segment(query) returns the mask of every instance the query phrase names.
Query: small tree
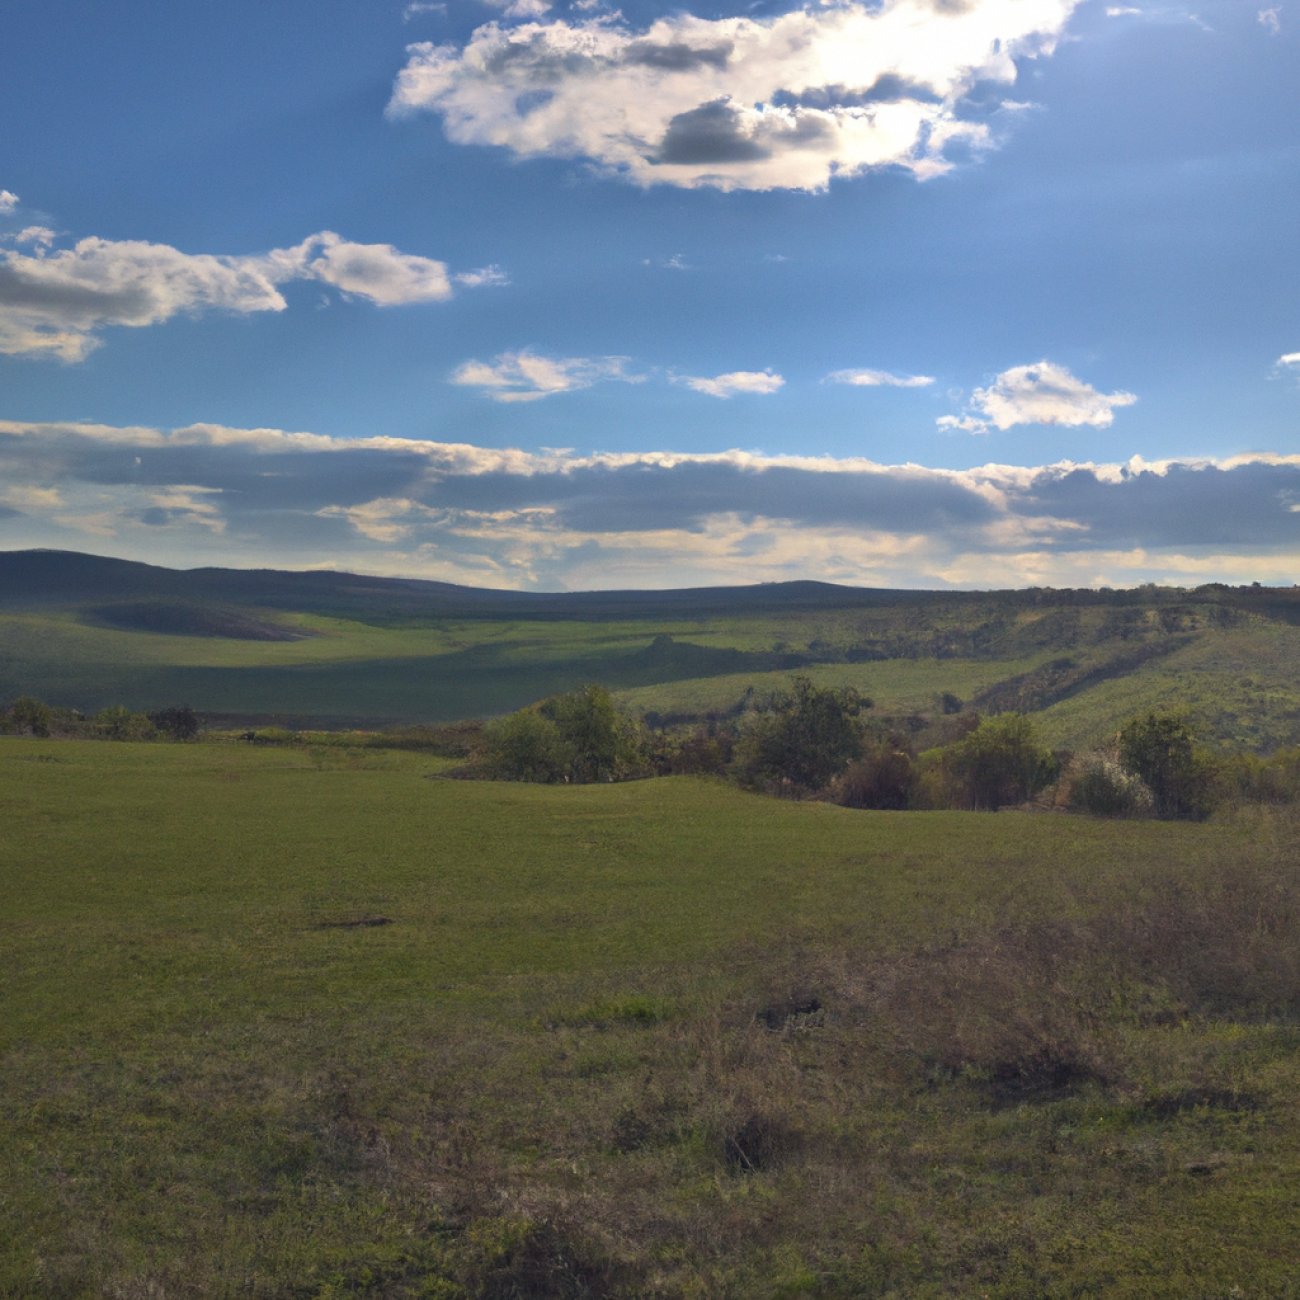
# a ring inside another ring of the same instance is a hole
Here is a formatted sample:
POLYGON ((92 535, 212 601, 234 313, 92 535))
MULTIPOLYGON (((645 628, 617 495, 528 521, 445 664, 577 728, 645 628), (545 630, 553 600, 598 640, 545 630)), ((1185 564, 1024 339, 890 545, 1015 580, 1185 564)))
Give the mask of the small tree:
POLYGON ((793 694, 786 706, 760 719, 746 741, 743 770, 750 780, 781 779, 808 789, 820 789, 862 752, 860 732, 855 722, 863 703, 854 689, 837 690, 817 688, 808 677, 796 676, 792 681, 793 694))
POLYGON ((536 709, 528 708, 488 723, 484 730, 485 753, 484 766, 487 774, 498 779, 550 783, 562 780, 570 764, 570 753, 555 722, 541 715, 536 709))
POLYGON ((1153 710, 1144 718, 1134 718, 1120 730, 1118 737, 1119 760, 1122 767, 1140 779, 1150 790, 1157 816, 1167 818, 1204 815, 1209 809, 1210 765, 1196 750, 1191 732, 1181 720, 1169 715, 1157 715, 1153 710))
POLYGON ((1057 776, 1057 766, 1051 754, 1038 744, 1035 729, 1029 718, 1014 712, 983 720, 969 735, 944 751, 944 766, 956 785, 958 796, 967 808, 992 811, 1001 806, 1021 803, 1048 785, 1057 776))
POLYGON ((589 685, 545 701, 539 707, 540 714, 554 723, 570 753, 571 777, 580 784, 614 777, 621 758, 626 757, 625 726, 607 689, 598 685, 589 685))
POLYGON ((51 713, 49 706, 31 696, 22 696, 14 702, 9 711, 10 718, 21 732, 29 732, 33 735, 41 737, 48 736, 51 713))
POLYGON ((146 715, 132 713, 124 706, 112 706, 101 711, 94 719, 94 726, 97 733, 109 739, 123 741, 138 741, 154 739, 156 733, 153 725, 146 715))
POLYGON ((156 729, 169 735, 175 740, 184 741, 193 739, 199 732, 199 719, 189 704, 171 706, 147 715, 148 719, 156 729))

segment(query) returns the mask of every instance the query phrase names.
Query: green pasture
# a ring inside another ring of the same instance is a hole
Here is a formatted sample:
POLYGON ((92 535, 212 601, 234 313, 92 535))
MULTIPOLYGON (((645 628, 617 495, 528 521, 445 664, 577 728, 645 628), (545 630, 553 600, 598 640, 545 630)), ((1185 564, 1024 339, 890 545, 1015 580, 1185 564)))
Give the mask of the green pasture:
POLYGON ((0 738, 0 1297, 31 1297, 927 1297, 1300 1296, 1293 1246, 1300 1232, 1300 1036, 1280 984, 1241 985, 1242 969, 1284 973, 1295 959, 1300 831, 1285 814, 1193 825, 1018 814, 872 813, 777 801, 691 778, 566 788, 443 780, 444 763, 413 753, 217 743, 137 745, 0 738), (1191 994, 1090 958, 1079 971, 1052 964, 1073 943, 1104 943, 1114 933, 1172 934, 1169 967, 1196 971, 1226 952, 1239 1004, 1206 1012, 1191 994), (1015 1099, 995 1092, 998 1035, 1024 1021, 1030 1034, 1082 1035, 1077 1083, 1015 1099), (1089 988, 1091 1019, 1050 1027, 1089 988), (1240 912, 1259 934, 1212 930, 1240 912))

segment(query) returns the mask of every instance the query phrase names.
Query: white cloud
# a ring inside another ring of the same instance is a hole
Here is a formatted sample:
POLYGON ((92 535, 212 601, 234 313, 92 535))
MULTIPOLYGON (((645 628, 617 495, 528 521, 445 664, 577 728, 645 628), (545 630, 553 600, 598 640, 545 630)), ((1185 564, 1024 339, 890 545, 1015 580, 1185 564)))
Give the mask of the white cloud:
POLYGON ((504 18, 520 20, 539 18, 547 13, 552 6, 549 0, 483 0, 491 7, 504 9, 504 18))
MULTIPOLYGON (((56 232, 34 225, 9 238, 13 243, 33 245, 32 254, 0 248, 0 354, 54 356, 68 362, 80 361, 100 343, 94 332, 107 326, 141 327, 156 324, 182 313, 222 310, 239 314, 283 310, 287 305, 277 286, 294 279, 315 280, 382 306, 445 300, 453 294, 451 280, 444 262, 402 253, 389 244, 354 244, 329 231, 313 235, 297 246, 250 258, 185 253, 165 244, 85 238, 69 249, 51 251, 56 232)), ((499 268, 490 267, 455 277, 468 286, 504 282, 499 268)))
POLYGON ((494 21, 476 30, 465 47, 417 43, 396 81, 388 112, 395 117, 426 109, 442 115, 447 136, 456 143, 503 146, 524 157, 584 157, 641 185, 714 186, 723 189, 824 189, 832 177, 897 164, 924 178, 949 169, 945 149, 954 142, 977 148, 992 142, 987 125, 960 115, 959 104, 978 82, 1014 83, 1017 59, 1052 53, 1077 0, 886 0, 879 6, 851 2, 797 9, 772 19, 730 18, 708 20, 681 13, 662 18, 640 32, 623 26, 620 15, 504 27, 494 21))
POLYGON ((602 380, 620 380, 624 382, 641 382, 643 377, 628 374, 625 368, 629 358, 613 356, 594 358, 547 358, 527 350, 498 355, 490 364, 471 359, 459 367, 452 376, 452 383, 479 388, 495 400, 505 402, 530 401, 557 394, 587 388, 602 380))
POLYGON ((920 375, 906 376, 897 376, 885 371, 870 369, 847 369, 833 372, 825 378, 833 382, 857 386, 921 387, 931 385, 934 381, 933 377, 920 375))
POLYGON ((1257 20, 1268 29, 1271 35, 1277 35, 1280 30, 1280 6, 1258 11, 1257 20))
POLYGON ((408 3, 403 11, 403 21, 408 22, 414 17, 427 13, 445 14, 447 10, 446 4, 441 2, 421 2, 421 0, 415 0, 411 3, 408 3))
POLYGON ((679 380, 692 390, 725 400, 739 393, 766 394, 774 393, 784 385, 783 376, 769 372, 750 372, 740 371, 720 375, 713 378, 684 376, 679 380))
POLYGON ((388 306, 444 300, 453 295, 446 264, 440 261, 401 253, 390 244, 354 244, 329 230, 311 236, 294 248, 271 251, 264 260, 272 277, 278 282, 293 279, 309 279, 332 285, 346 294, 363 297, 379 305, 388 306))
POLYGON ((1278 367, 1295 368, 1300 369, 1300 352, 1294 352, 1280 357, 1276 363, 1278 367))
POLYGON ((1131 15, 1139 15, 1143 12, 1138 8, 1123 6, 1113 6, 1106 8, 1105 12, 1107 17, 1115 17, 1131 15))
POLYGON ((508 274, 499 266, 493 264, 488 266, 467 272, 459 273, 453 277, 455 282, 469 287, 491 287, 508 285, 510 281, 508 274))
POLYGON ((36 250, 38 256, 42 256, 53 244, 58 237, 58 233, 48 227, 34 225, 22 229, 14 235, 0 237, 17 245, 31 244, 36 250))
POLYGON ((974 390, 971 403, 980 416, 941 417, 938 422, 940 429, 960 429, 974 433, 986 432, 990 425, 1005 430, 1019 424, 1108 427, 1112 424, 1114 407, 1132 405, 1138 398, 1127 392, 1104 394, 1074 376, 1065 368, 1044 360, 1035 364, 1011 368, 998 375, 991 386, 974 390))
POLYGON ((108 241, 91 237, 78 242, 73 249, 32 256, 0 249, 0 352, 12 354, 52 354, 66 361, 80 361, 98 344, 91 331, 105 325, 148 326, 182 313, 214 308, 241 313, 283 309, 286 305, 266 269, 249 260, 186 254, 168 246, 135 241, 108 241))
POLYGON ((555 587, 682 586, 814 577, 875 586, 1060 586, 1157 580, 1296 580, 1300 572, 1294 503, 1300 499, 1300 456, 1258 453, 1226 458, 934 469, 851 458, 645 451, 582 455, 383 437, 347 439, 300 432, 201 425, 176 430, 0 421, 0 546, 84 547, 87 532, 111 540, 111 552, 156 561, 163 536, 169 563, 340 568, 516 587, 541 583, 555 587))
POLYGON ((13 212, 19 202, 19 197, 6 189, 0 191, 0 214, 7 214, 13 212))

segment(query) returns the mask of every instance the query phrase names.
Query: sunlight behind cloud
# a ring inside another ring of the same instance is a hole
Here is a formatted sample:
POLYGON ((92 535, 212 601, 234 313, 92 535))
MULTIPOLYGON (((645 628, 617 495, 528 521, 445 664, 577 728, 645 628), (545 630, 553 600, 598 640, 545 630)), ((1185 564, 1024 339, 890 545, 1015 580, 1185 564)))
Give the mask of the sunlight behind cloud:
MULTIPOLYGON (((899 165, 924 179, 949 169, 948 145, 982 148, 992 140, 987 126, 959 107, 979 82, 1014 83, 1017 59, 1053 52, 1076 0, 974 0, 958 5, 934 5, 925 0, 888 0, 879 8, 854 3, 795 10, 771 19, 731 18, 708 20, 679 12, 638 32, 622 25, 621 16, 505 26, 495 21, 477 29, 463 48, 426 42, 411 46, 387 110, 394 118, 425 110, 441 114, 447 136, 455 143, 504 146, 519 155, 584 158, 643 185, 713 186, 725 190, 824 189, 834 175, 849 176, 871 168, 899 165)), ((518 0, 507 15, 529 16, 532 0, 518 0)))

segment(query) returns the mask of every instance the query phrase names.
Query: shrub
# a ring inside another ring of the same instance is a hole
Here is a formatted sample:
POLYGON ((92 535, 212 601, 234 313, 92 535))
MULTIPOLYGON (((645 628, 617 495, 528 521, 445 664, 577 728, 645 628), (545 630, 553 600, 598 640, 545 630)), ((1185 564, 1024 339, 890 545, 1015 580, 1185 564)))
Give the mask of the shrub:
POLYGON ((592 782, 615 777, 621 759, 633 758, 625 738, 626 728, 609 692, 599 685, 590 685, 544 701, 538 708, 541 716, 552 721, 569 752, 569 776, 576 782, 592 782))
POLYGON ((146 715, 131 713, 125 706, 113 706, 103 710, 94 718, 94 729, 97 734, 108 739, 123 741, 152 740, 156 734, 155 727, 146 715))
POLYGON ((744 743, 741 759, 741 777, 751 783, 776 780, 808 789, 822 789, 848 762, 861 754, 861 737, 854 721, 863 704, 855 690, 818 689, 808 678, 799 675, 792 680, 793 695, 780 709, 759 718, 744 743))
POLYGON ((1149 814, 1153 805, 1151 793, 1140 779, 1103 755, 1093 754, 1078 759, 1069 775, 1068 805, 1072 808, 1097 815, 1119 817, 1149 814))
POLYGON ((484 730, 485 751, 483 765, 486 774, 497 779, 548 783, 562 781, 570 765, 570 754, 557 724, 534 709, 525 709, 488 723, 484 730))
POLYGON ((9 718, 21 733, 26 732, 36 736, 48 736, 51 713, 50 707, 30 696, 22 696, 13 703, 9 710, 9 718))
POLYGON ((1144 782, 1150 791, 1157 816, 1164 818, 1204 816, 1209 810, 1213 767, 1207 757, 1196 751, 1191 731, 1177 718, 1152 712, 1144 718, 1134 718, 1122 728, 1118 736, 1119 761, 1124 768, 1144 782))
POLYGON ((984 720, 965 738, 940 752, 947 800, 966 808, 992 811, 1001 806, 1021 803, 1049 785, 1060 771, 1052 755, 1038 744, 1033 723, 1023 715, 1011 713, 984 720))
POLYGON ((149 722, 160 732, 164 732, 176 740, 192 740, 199 732, 199 719, 189 704, 173 705, 147 715, 149 722))
POLYGON ((843 806, 862 809, 901 810, 909 806, 914 777, 911 756, 896 745, 886 742, 869 751, 860 759, 850 764, 833 783, 832 791, 835 801, 843 806))

